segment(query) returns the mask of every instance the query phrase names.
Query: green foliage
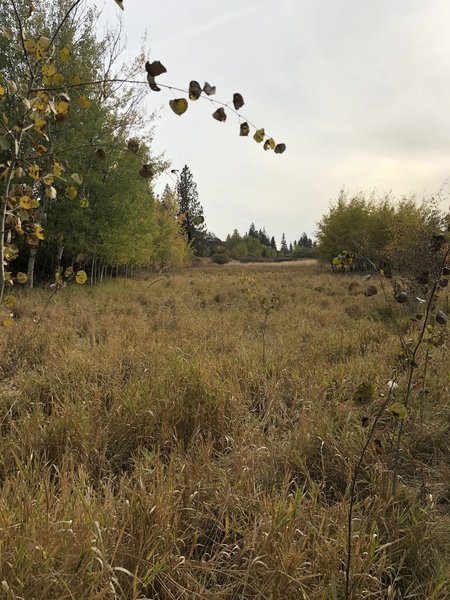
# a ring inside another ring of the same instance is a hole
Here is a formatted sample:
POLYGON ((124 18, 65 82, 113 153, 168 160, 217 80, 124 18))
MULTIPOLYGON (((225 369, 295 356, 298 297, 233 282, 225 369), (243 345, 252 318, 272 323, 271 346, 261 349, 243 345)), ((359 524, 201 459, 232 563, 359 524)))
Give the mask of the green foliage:
POLYGON ((317 251, 320 258, 331 263, 339 269, 350 266, 350 262, 345 260, 344 254, 352 257, 353 266, 369 266, 363 262, 367 258, 380 268, 391 267, 411 277, 417 276, 421 273, 430 269, 436 262, 430 251, 430 242, 434 233, 443 231, 443 217, 432 200, 419 205, 414 199, 404 199, 397 203, 393 197, 373 198, 367 199, 362 193, 350 198, 342 191, 337 202, 332 204, 327 214, 323 216, 318 225, 317 233, 318 245, 317 251))

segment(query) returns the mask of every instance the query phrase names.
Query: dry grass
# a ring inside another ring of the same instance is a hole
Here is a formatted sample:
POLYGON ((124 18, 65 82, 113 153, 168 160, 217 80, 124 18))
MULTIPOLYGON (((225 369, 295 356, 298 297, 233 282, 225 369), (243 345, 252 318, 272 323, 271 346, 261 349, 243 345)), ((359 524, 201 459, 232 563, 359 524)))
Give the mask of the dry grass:
MULTIPOLYGON (((96 289, 70 287, 51 302, 36 337, 27 339, 48 292, 21 293, 18 299, 18 326, 2 333, 0 366, 5 370, 17 364, 12 376, 1 381, 0 498, 0 598, 32 600, 195 599, 343 599, 349 481, 366 434, 360 418, 373 414, 381 398, 366 412, 354 407, 352 397, 359 383, 371 380, 382 395, 397 359, 399 344, 381 296, 363 297, 365 285, 359 276, 322 274, 313 262, 301 265, 225 267, 178 272, 148 288, 149 281, 108 282, 96 289), (267 362, 262 367, 261 300, 277 294, 281 308, 270 312, 266 334, 267 362)), ((448 349, 434 349, 425 386, 417 384, 399 458, 401 482, 396 499, 389 493, 396 424, 394 417, 384 416, 377 434, 383 452, 371 447, 358 480, 354 527, 353 598, 443 600, 450 597, 448 563, 450 530, 448 349), (418 408, 425 396, 423 423, 418 408)), ((396 308, 402 329, 409 336, 410 321, 404 305, 396 308)))

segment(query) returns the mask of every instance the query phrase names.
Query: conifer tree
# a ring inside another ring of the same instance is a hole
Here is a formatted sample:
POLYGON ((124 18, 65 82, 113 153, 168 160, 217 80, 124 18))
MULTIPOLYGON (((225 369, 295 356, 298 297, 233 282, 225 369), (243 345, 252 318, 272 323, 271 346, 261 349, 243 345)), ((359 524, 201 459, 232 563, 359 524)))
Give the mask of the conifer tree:
POLYGON ((195 249, 199 249, 201 245, 201 241, 205 234, 206 230, 204 222, 204 217, 203 208, 199 201, 197 185, 189 168, 186 164, 180 174, 176 187, 179 200, 179 206, 178 215, 182 221, 182 227, 187 236, 189 242, 192 242, 195 249))

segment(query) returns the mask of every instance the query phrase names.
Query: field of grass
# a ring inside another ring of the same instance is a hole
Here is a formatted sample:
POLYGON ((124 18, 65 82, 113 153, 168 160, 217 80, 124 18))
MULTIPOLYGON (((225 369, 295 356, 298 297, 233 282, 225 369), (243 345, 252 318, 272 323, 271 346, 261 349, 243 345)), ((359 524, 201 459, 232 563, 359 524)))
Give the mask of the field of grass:
MULTIPOLYGON (((368 432, 368 427, 388 391, 387 385, 399 363, 400 344, 383 296, 364 297, 365 284, 360 275, 332 275, 311 262, 277 265, 200 268, 171 273, 151 286, 152 279, 109 281, 96 288, 68 287, 52 298, 37 330, 33 327, 51 291, 17 292, 17 325, 1 332, 0 545, 0 598, 31 600, 158 600, 343 599, 344 590, 350 482, 368 432), (371 381, 376 391, 374 403, 361 409, 352 401, 357 387, 371 381)), ((358 473, 352 535, 352 599, 450 599, 450 468, 449 351, 445 344, 433 350, 425 372, 421 355, 400 449, 397 491, 392 491, 395 435, 400 423, 387 411, 381 418, 358 473)), ((405 338, 416 336, 406 304, 393 307, 405 338)), ((407 377, 400 372, 394 399, 402 401, 407 377)))

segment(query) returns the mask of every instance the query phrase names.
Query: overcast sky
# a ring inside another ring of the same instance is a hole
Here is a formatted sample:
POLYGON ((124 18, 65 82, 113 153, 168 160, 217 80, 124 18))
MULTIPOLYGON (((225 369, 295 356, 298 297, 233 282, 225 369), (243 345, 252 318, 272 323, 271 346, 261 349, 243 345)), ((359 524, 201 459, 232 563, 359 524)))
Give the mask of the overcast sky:
MULTIPOLYGON (((239 138, 237 117, 230 115, 225 125, 210 118, 214 108, 208 101, 191 102, 187 113, 178 118, 167 105, 172 96, 168 91, 148 94, 148 110, 159 110, 154 146, 179 170, 187 163, 195 177, 209 230, 222 237, 237 227, 242 234, 252 221, 279 239, 284 231, 288 240, 297 239, 303 231, 313 235, 316 223, 342 189, 386 192, 391 190, 397 196, 415 193, 419 198, 437 193, 450 177, 450 5, 447 0, 235 0, 219 3, 208 0, 124 0, 124 13, 110 0, 97 4, 103 12, 98 27, 113 26, 122 17, 127 40, 127 56, 138 54, 145 33, 152 60, 161 60, 169 72, 158 80, 179 87, 187 87, 191 78, 218 86, 216 98, 227 102, 239 91, 247 102, 241 113, 288 148, 282 156, 265 151, 250 138, 239 138)), ((171 181, 163 174, 157 184, 158 191, 171 181)))

